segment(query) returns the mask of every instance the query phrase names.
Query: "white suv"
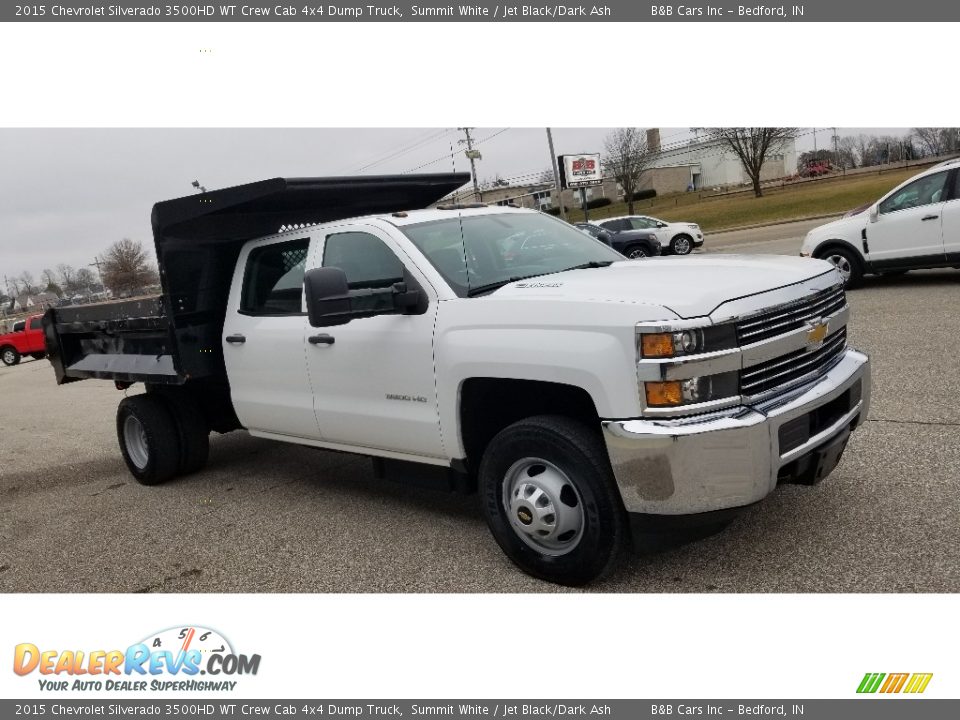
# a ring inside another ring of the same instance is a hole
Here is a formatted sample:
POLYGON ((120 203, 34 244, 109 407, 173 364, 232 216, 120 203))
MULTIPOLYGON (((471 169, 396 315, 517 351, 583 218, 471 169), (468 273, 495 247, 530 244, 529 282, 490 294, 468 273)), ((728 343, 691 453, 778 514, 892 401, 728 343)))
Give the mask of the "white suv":
POLYGON ((912 269, 960 266, 960 158, 930 168, 896 187, 862 212, 815 228, 806 235, 801 251, 802 256, 826 259, 837 267, 848 287, 855 286, 865 274, 885 274, 905 272, 912 269))
POLYGON ((648 216, 631 215, 608 218, 596 222, 603 228, 615 232, 634 230, 647 230, 655 234, 661 245, 664 254, 687 255, 691 253, 694 248, 698 248, 703 245, 704 240, 702 231, 698 224, 681 222, 669 222, 648 216))

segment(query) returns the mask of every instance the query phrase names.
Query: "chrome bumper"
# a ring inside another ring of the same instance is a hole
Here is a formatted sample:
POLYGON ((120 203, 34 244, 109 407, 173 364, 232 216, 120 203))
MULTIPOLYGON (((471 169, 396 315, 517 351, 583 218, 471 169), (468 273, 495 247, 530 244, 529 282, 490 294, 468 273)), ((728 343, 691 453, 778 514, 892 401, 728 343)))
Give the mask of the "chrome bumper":
POLYGON ((870 400, 870 373, 868 356, 849 348, 830 370, 811 384, 758 405, 694 418, 670 420, 649 419, 602 422, 604 438, 618 486, 628 512, 667 515, 693 514, 747 505, 760 500, 775 488, 781 468, 809 453, 841 433, 854 422, 861 423, 866 419, 870 400), (786 452, 780 451, 779 432, 781 426, 832 401, 856 385, 860 381, 860 399, 843 415, 799 446, 786 452))

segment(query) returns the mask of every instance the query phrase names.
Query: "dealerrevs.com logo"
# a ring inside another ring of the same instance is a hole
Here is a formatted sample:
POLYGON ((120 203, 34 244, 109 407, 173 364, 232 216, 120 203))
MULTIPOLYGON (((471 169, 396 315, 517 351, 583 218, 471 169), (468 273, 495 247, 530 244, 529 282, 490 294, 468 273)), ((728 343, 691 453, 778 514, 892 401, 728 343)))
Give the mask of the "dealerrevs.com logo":
POLYGON ((237 676, 257 675, 262 657, 258 654, 237 654, 228 640, 215 630, 198 626, 173 627, 151 634, 121 650, 68 650, 42 649, 33 643, 21 643, 15 646, 13 669, 17 675, 26 677, 36 674, 40 689, 47 691, 233 691, 238 683, 237 676))

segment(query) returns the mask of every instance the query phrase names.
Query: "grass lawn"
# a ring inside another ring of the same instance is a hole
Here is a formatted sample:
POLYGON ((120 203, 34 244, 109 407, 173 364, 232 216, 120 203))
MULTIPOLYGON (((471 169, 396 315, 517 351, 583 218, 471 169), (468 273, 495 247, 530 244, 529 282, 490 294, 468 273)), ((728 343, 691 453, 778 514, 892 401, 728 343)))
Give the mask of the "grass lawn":
MULTIPOLYGON (((890 189, 919 172, 922 168, 885 171, 881 176, 874 173, 833 178, 791 186, 764 188, 764 196, 756 199, 751 192, 734 196, 700 200, 697 193, 682 193, 634 202, 634 213, 649 215, 670 221, 686 221, 698 223, 705 231, 709 231, 844 212, 877 199, 890 189)), ((609 206, 589 210, 590 220, 596 220, 628 213, 626 202, 617 202, 609 206)), ((582 210, 571 208, 567 218, 574 222, 582 220, 582 210)))

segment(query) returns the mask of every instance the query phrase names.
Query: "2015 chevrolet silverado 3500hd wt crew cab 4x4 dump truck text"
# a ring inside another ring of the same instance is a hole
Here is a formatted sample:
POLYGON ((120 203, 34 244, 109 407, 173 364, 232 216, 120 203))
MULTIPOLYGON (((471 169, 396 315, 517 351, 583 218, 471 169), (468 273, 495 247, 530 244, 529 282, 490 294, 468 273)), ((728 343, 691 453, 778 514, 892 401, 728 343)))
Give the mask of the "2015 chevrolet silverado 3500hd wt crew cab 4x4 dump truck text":
POLYGON ((847 347, 848 308, 838 271, 826 262, 804 258, 712 256, 631 261, 559 219, 533 211, 498 207, 428 206, 470 180, 466 174, 269 180, 156 204, 152 218, 164 294, 157 300, 52 310, 43 319, 49 352, 60 383, 83 378, 110 378, 121 388, 143 381, 148 392, 121 400, 116 421, 120 447, 132 475, 148 485, 200 468, 206 462, 208 433, 245 428, 255 436, 374 456, 377 470, 409 478, 439 472, 461 489, 478 488, 489 527, 508 557, 537 577, 568 584, 587 583, 608 569, 630 536, 630 519, 720 518, 765 497, 780 482, 814 483, 834 469, 852 431, 866 418, 870 394, 869 358, 847 347))

